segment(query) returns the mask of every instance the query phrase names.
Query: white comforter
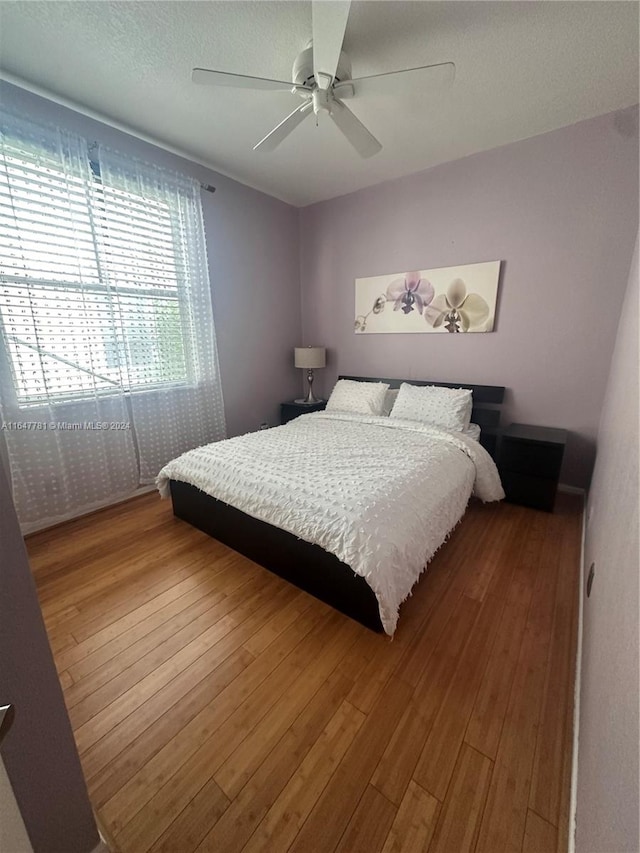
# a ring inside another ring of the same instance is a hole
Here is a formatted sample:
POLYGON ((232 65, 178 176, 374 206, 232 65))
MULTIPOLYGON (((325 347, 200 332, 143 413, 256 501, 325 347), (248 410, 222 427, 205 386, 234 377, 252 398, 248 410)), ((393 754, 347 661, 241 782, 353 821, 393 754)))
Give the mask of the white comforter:
POLYGON ((169 479, 184 481, 254 517, 285 530, 332 553, 366 579, 378 599, 382 625, 389 635, 395 631, 399 608, 429 560, 461 518, 472 492, 483 501, 501 500, 504 496, 497 470, 491 457, 477 441, 410 421, 381 417, 321 412, 302 416, 281 427, 257 432, 197 448, 166 464, 156 480, 161 496, 169 497, 169 479))

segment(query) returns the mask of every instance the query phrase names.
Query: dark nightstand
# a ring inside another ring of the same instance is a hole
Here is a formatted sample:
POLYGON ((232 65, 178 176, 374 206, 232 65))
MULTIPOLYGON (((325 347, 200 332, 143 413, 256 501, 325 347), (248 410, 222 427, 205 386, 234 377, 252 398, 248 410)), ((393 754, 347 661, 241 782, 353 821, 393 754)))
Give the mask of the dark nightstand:
POLYGON ((281 404, 281 424, 284 424, 300 415, 324 410, 327 401, 323 400, 317 403, 311 404, 300 403, 293 401, 281 404))
POLYGON ((498 460, 498 466, 507 501, 551 512, 553 511, 560 471, 567 438, 566 430, 521 424, 512 424, 502 432, 498 460))

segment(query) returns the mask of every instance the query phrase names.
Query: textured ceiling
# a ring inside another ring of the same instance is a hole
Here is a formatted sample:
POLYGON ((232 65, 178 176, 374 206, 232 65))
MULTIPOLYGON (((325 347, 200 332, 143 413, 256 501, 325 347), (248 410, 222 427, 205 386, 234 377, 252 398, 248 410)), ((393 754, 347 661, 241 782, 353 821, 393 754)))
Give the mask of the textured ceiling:
POLYGON ((125 2, 0 2, 0 65, 7 72, 148 135, 256 188, 301 206, 637 103, 638 99, 638 3, 629 2, 353 2, 344 45, 352 61, 354 77, 451 60, 457 67, 453 89, 439 95, 408 88, 401 97, 355 98, 349 106, 384 145, 383 151, 369 160, 360 160, 330 121, 307 120, 273 154, 255 153, 251 147, 300 102, 287 92, 259 92, 196 86, 189 80, 192 66, 290 80, 292 61, 311 36, 311 7, 309 2, 125 2))

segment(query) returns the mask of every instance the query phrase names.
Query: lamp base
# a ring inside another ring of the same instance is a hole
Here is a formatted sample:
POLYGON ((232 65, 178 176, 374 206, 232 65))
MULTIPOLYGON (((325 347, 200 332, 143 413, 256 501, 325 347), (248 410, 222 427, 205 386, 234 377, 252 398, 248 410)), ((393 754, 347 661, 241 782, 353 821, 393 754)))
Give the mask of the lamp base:
POLYGON ((296 400, 296 403, 299 403, 311 405, 316 404, 322 401, 314 396, 313 392, 313 384, 314 378, 313 369, 309 368, 307 370, 308 392, 306 397, 302 400, 296 400))
POLYGON ((312 405, 325 402, 325 399, 319 399, 314 397, 312 401, 306 398, 302 399, 295 399, 294 402, 300 405, 312 405))

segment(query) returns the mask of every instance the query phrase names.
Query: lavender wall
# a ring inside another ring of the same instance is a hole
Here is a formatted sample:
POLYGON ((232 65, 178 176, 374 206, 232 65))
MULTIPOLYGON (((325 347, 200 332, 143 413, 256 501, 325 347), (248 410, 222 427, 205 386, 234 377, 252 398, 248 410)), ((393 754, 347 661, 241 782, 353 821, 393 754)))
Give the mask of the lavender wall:
POLYGON ((638 140, 636 108, 604 116, 309 207, 301 211, 301 276, 304 342, 329 347, 329 365, 319 378, 328 392, 338 373, 403 377, 504 385, 508 388, 503 420, 564 427, 572 431, 561 479, 566 483, 586 487, 592 468, 600 410, 638 222, 638 140), (503 262, 495 333, 466 335, 355 335, 353 330, 354 278, 418 269, 432 268, 499 259, 503 262))
POLYGON ((60 685, 52 657, 24 544, 11 498, 4 468, 0 462, 0 704, 13 703, 16 709, 15 721, 2 746, 2 758, 35 853, 62 851, 66 853, 89 853, 98 843, 98 835, 60 685))
POLYGON ((279 403, 299 394, 300 376, 293 366, 293 349, 301 340, 297 209, 192 162, 0 80, 0 102, 36 119, 54 123, 118 150, 181 172, 216 187, 216 194, 202 193, 211 286, 228 431, 231 435, 255 429, 263 421, 279 423, 279 403))
POLYGON ((638 745, 639 711, 638 601, 640 561, 638 455, 639 429, 639 284, 638 247, 637 243, 618 331, 598 437, 598 452, 588 504, 585 549, 585 567, 595 562, 595 577, 590 598, 584 601, 582 676, 579 734, 576 849, 581 853, 608 851, 636 853, 640 848, 638 805, 640 795, 638 745))

